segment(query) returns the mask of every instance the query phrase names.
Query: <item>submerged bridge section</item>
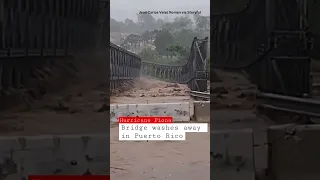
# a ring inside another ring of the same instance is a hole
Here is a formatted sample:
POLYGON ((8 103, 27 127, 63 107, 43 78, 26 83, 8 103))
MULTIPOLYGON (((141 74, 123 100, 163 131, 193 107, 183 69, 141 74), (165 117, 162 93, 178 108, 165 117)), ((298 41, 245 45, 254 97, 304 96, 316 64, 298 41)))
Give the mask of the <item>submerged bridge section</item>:
POLYGON ((209 80, 209 74, 207 71, 207 52, 208 38, 202 39, 198 39, 195 37, 193 41, 191 46, 189 58, 187 62, 183 65, 170 65, 160 64, 148 62, 142 62, 142 74, 145 75, 164 80, 184 84, 188 84, 189 88, 193 91, 199 91, 203 92, 207 91, 207 80, 209 80))
POLYGON ((209 80, 209 74, 207 71, 207 52, 208 38, 200 39, 194 38, 191 46, 189 58, 184 65, 170 65, 147 62, 143 62, 140 57, 133 53, 127 50, 112 43, 110 43, 110 56, 111 78, 111 89, 116 89, 122 83, 128 80, 132 80, 140 77, 140 74, 163 80, 173 82, 184 84, 188 84, 188 85, 192 91, 207 91, 207 80, 209 80))

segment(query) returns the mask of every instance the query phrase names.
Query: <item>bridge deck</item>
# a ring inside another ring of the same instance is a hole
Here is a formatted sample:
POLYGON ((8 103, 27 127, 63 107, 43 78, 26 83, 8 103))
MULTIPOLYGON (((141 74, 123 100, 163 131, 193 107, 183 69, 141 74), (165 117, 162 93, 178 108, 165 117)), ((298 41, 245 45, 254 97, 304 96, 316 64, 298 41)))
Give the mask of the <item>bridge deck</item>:
POLYGON ((170 83, 150 78, 142 77, 140 79, 132 82, 127 86, 132 88, 128 88, 122 93, 115 93, 111 98, 111 103, 120 104, 145 103, 158 103, 181 102, 191 101, 189 94, 189 89, 186 85, 174 83, 170 83))

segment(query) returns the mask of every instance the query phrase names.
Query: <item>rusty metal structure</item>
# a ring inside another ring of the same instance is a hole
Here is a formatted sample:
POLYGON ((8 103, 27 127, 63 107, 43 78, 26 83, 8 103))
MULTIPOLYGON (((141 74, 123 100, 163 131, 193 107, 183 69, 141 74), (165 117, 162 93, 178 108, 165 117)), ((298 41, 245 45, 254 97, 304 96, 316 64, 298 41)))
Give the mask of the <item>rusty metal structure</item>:
POLYGON ((51 69, 55 61, 69 58, 80 52, 87 52, 96 48, 100 44, 99 32, 106 18, 105 9, 109 8, 108 2, 99 0, 5 0, 0 0, 0 90, 4 91, 12 89, 27 88, 31 80, 36 76, 35 73, 40 72, 44 73, 51 69))
POLYGON ((155 63, 145 62, 142 63, 142 74, 148 76, 168 81, 173 82, 184 84, 188 84, 189 88, 193 91, 198 91, 203 92, 207 91, 207 81, 209 78, 209 74, 207 71, 207 52, 208 38, 198 39, 195 37, 193 41, 191 46, 189 58, 184 65, 168 65, 155 63))
POLYGON ((114 89, 118 88, 120 84, 126 81, 135 79, 140 77, 141 63, 141 58, 135 54, 120 47, 112 43, 110 43, 110 89, 114 89))

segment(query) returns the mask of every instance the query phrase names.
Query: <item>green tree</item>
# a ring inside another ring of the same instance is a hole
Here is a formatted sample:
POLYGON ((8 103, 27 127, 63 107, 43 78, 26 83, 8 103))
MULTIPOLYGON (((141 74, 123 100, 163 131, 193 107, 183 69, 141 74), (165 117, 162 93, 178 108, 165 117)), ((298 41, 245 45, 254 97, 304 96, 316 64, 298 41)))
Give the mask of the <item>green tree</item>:
POLYGON ((179 53, 178 52, 176 45, 171 44, 171 46, 170 44, 167 48, 167 51, 171 52, 171 56, 175 56, 179 53))
POLYGON ((180 31, 180 33, 175 34, 174 39, 175 37, 175 42, 179 43, 185 47, 190 47, 192 42, 194 38, 194 37, 198 37, 199 35, 200 34, 196 32, 191 29, 184 29, 180 31))
POLYGON ((163 24, 162 29, 165 29, 170 32, 170 33, 175 35, 176 34, 180 33, 183 29, 187 29, 192 27, 193 22, 192 21, 188 16, 183 16, 179 17, 176 17, 173 22, 167 22, 163 24))
POLYGON ((139 32, 139 26, 132 20, 127 18, 127 20, 126 18, 124 22, 125 28, 125 30, 126 32, 135 33, 139 32))
POLYGON ((175 18, 173 24, 175 29, 176 28, 180 30, 188 28, 192 28, 191 27, 193 23, 191 19, 190 20, 189 16, 179 16, 181 17, 177 17, 175 18))
POLYGON ((160 28, 169 32, 173 32, 173 24, 170 22, 168 22, 164 24, 162 24, 164 25, 160 28))
POLYGON ((160 19, 157 19, 156 24, 156 28, 158 29, 162 27, 165 23, 164 20, 160 19))
POLYGON ((156 59, 156 56, 157 52, 148 47, 146 48, 145 48, 140 52, 137 54, 143 59, 141 60, 148 61, 152 61, 156 59))
POLYGON ((148 14, 137 14, 138 22, 138 23, 143 30, 143 31, 150 30, 154 30, 156 27, 156 20, 152 15, 148 14))
POLYGON ((160 31, 156 29, 157 30, 150 31, 149 36, 150 34, 150 39, 151 41, 155 40, 156 34, 160 31))
POLYGON ((135 34, 130 34, 130 35, 126 37, 122 46, 124 47, 128 46, 125 44, 129 44, 129 45, 132 49, 132 45, 135 49, 137 47, 137 43, 138 44, 142 41, 140 36, 135 34))
POLYGON ((115 19, 110 18, 110 32, 122 32, 124 28, 124 23, 116 21, 115 19))
POLYGON ((171 44, 167 47, 167 51, 171 52, 171 55, 176 56, 177 56, 181 59, 185 59, 186 57, 187 55, 188 57, 188 51, 186 47, 184 47, 180 44, 171 44))
POLYGON ((151 32, 150 31, 146 31, 141 34, 141 38, 144 43, 148 43, 149 40, 151 40, 151 34, 150 36, 151 32))
POLYGON ((210 27, 210 17, 208 16, 195 16, 196 19, 195 20, 196 26, 199 31, 208 31, 210 27))
POLYGON ((174 39, 171 33, 165 29, 158 32, 157 33, 155 39, 154 44, 156 48, 156 51, 161 55, 168 55, 168 53, 167 48, 169 44, 173 44, 174 40, 174 39))

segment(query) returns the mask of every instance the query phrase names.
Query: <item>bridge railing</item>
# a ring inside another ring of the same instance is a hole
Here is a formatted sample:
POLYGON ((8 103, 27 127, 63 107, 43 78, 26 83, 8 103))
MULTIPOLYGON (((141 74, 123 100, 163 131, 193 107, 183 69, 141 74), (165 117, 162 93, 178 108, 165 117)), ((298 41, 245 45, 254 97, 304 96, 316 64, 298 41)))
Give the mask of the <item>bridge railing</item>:
POLYGON ((111 89, 115 89, 123 82, 127 80, 132 80, 140 77, 141 65, 141 58, 135 54, 120 47, 112 43, 110 43, 110 67, 111 71, 110 74, 111 80, 110 85, 111 89))

